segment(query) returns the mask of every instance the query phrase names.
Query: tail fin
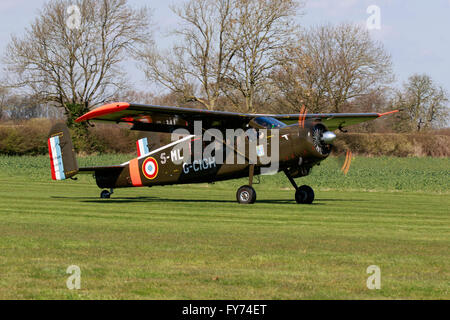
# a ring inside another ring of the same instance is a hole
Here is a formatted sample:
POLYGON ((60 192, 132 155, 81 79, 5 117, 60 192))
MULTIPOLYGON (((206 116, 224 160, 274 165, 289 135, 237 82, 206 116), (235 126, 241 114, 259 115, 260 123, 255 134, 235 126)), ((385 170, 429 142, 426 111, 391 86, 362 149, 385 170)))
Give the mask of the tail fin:
POLYGON ((75 153, 69 131, 65 124, 60 123, 53 126, 50 131, 48 141, 49 155, 50 157, 52 180, 63 180, 68 179, 74 176, 78 173, 79 169, 75 155, 75 153))

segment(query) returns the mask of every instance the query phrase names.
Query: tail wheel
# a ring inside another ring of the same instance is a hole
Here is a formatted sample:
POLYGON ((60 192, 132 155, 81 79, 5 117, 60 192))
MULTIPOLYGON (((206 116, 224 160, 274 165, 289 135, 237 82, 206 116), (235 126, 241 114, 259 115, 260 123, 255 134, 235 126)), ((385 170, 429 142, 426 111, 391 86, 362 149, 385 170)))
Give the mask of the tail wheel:
POLYGON ((237 191, 236 196, 238 203, 243 204, 251 204, 255 203, 256 199, 256 191, 250 186, 241 186, 237 191))
POLYGON ((103 190, 100 195, 101 198, 104 199, 110 199, 111 195, 111 193, 109 191, 105 190, 103 190))
POLYGON ((295 197, 297 203, 300 204, 311 204, 314 200, 314 196, 315 198, 314 192, 312 188, 306 185, 303 185, 296 190, 295 197))

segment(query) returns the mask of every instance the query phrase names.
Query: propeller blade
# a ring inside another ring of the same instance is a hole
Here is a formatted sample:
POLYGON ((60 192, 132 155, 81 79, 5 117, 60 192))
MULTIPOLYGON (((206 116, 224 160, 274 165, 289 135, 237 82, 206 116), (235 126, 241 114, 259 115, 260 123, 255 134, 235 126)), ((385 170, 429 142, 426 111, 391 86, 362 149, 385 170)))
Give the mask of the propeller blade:
POLYGON ((345 160, 343 166, 342 165, 341 170, 344 174, 345 175, 347 175, 348 171, 349 171, 352 160, 352 152, 349 150, 347 150, 345 160))
POLYGON ((307 113, 307 110, 305 106, 303 104, 300 111, 298 123, 300 128, 304 128, 305 121, 307 113))

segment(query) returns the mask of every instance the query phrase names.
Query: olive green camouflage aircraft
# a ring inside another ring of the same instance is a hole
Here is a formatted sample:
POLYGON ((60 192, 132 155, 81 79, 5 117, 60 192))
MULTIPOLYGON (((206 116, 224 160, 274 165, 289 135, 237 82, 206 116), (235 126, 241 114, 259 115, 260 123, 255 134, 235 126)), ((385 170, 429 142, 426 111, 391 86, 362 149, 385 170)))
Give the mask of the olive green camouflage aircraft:
POLYGON ((254 175, 269 174, 283 171, 296 190, 295 195, 296 203, 309 204, 314 201, 314 192, 310 186, 298 186, 294 179, 308 175, 312 167, 318 164, 329 156, 336 136, 333 131, 340 130, 347 126, 375 119, 399 111, 377 113, 306 114, 304 107, 299 114, 251 114, 135 104, 120 102, 105 105, 95 109, 80 117, 75 121, 97 121, 129 124, 131 130, 172 133, 172 143, 152 149, 147 138, 137 141, 137 157, 124 164, 109 166, 79 168, 68 128, 63 124, 56 124, 50 131, 48 143, 51 166, 52 180, 73 179, 77 174, 90 173, 94 175, 98 186, 102 189, 101 198, 110 198, 115 188, 140 187, 148 187, 179 184, 208 183, 224 180, 249 177, 249 184, 239 188, 236 195, 237 201, 242 204, 253 204, 256 199, 256 192, 252 186, 254 175))

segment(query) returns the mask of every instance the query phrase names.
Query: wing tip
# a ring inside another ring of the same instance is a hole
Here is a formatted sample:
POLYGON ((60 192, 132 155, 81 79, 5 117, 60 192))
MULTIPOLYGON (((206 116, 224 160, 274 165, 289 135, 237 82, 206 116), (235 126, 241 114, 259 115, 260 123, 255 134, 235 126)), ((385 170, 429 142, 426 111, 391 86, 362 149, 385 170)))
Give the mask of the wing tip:
POLYGON ((131 106, 130 105, 130 104, 126 102, 115 102, 117 103, 112 103, 104 105, 93 110, 83 115, 75 120, 77 123, 95 118, 104 115, 124 110, 131 106))
POLYGON ((378 117, 380 117, 391 114, 400 112, 400 110, 394 110, 392 111, 391 111, 383 113, 378 113, 378 117))

